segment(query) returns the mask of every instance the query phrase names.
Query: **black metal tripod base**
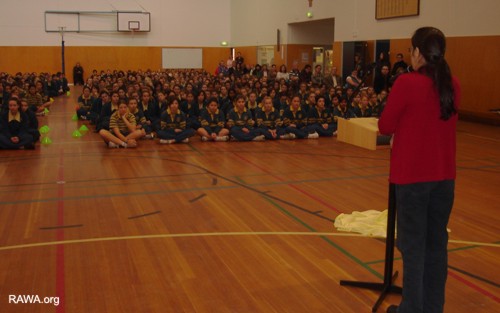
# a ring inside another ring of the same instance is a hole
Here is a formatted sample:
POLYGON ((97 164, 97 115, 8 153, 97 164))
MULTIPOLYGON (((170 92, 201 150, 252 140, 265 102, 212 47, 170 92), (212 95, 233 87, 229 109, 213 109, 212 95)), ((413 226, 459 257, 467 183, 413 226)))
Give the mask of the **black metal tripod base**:
POLYGON ((398 286, 393 285, 393 283, 398 276, 397 270, 393 275, 390 282, 380 283, 367 282, 349 281, 341 280, 339 285, 346 286, 350 286, 379 291, 381 291, 381 294, 372 308, 372 312, 376 312, 381 304, 389 293, 393 293, 402 294, 402 288, 398 286))

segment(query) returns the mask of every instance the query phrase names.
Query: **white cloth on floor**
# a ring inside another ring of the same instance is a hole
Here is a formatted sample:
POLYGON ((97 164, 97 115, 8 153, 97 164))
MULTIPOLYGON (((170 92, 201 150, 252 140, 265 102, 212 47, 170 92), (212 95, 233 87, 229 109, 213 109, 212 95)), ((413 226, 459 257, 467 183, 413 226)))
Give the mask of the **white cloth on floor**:
POLYGON ((386 237, 387 225, 387 210, 382 211, 382 212, 374 210, 368 210, 363 212, 355 211, 350 214, 340 214, 335 220, 334 225, 338 231, 353 232, 360 233, 367 236, 378 237, 386 237))

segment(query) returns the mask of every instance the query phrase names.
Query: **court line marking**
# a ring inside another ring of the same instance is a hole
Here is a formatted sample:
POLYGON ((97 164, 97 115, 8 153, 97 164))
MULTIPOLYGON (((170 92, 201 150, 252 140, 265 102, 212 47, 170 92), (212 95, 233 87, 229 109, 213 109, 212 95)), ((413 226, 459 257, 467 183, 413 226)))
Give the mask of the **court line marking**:
MULTIPOLYGON (((132 236, 101 237, 84 239, 66 240, 16 245, 6 246, 0 247, 0 251, 39 247, 84 243, 127 240, 142 239, 175 238, 204 237, 218 237, 241 236, 318 236, 341 237, 379 238, 377 237, 366 236, 361 234, 343 233, 319 232, 211 232, 207 233, 189 233, 167 234, 142 235, 132 236)), ((481 246, 482 247, 489 247, 500 248, 500 244, 476 242, 457 240, 449 240, 450 243, 481 246)))

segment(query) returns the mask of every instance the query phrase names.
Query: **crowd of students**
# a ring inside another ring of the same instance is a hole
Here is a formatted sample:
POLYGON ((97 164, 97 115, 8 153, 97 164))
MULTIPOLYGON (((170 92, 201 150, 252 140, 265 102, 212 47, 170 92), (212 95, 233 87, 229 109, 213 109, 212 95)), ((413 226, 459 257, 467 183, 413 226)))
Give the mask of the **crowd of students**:
MULTIPOLYGON (((202 141, 258 141, 282 139, 313 139, 322 136, 331 137, 336 134, 338 118, 379 117, 388 94, 385 88, 377 94, 372 86, 354 87, 340 84, 341 79, 332 79, 331 75, 321 77, 308 65, 300 72, 295 67, 288 73, 284 65, 275 73, 263 74, 262 67, 245 72, 222 70, 214 74, 201 70, 94 71, 84 83, 76 111, 79 119, 88 121, 110 148, 127 147, 136 147, 139 139, 159 139, 160 144, 187 143, 192 136, 199 135, 202 141)), ((50 98, 67 92, 67 82, 63 75, 34 74, 18 74, 13 77, 2 73, 1 95, 2 105, 0 132, 0 149, 32 148, 38 138, 36 120, 50 105, 50 98), (33 134, 30 142, 20 139, 27 133, 33 134), (19 142, 12 142, 13 134, 21 134, 19 142), (21 127, 13 125, 16 120, 24 125, 24 121, 32 121, 21 127)))

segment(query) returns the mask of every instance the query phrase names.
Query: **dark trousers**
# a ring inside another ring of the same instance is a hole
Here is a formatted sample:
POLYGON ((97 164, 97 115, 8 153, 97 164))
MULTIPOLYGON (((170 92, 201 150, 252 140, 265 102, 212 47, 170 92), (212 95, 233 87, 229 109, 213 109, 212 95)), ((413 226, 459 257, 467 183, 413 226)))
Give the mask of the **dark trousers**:
POLYGON ((399 307, 398 313, 443 313, 445 297, 445 287, 447 276, 447 247, 448 239, 447 226, 454 199, 454 180, 400 185, 396 185, 397 227, 397 244, 403 258, 403 288, 402 301, 399 307))
POLYGON ((309 125, 306 127, 308 132, 311 133, 317 132, 319 135, 320 136, 325 137, 329 137, 333 136, 333 133, 336 129, 337 128, 333 125, 329 124, 327 129, 324 129, 322 125, 318 124, 311 124, 313 125, 309 125))
POLYGON ((33 143, 33 137, 31 134, 27 133, 23 133, 16 136, 20 139, 18 143, 13 143, 10 138, 10 137, 4 134, 0 134, 0 149, 18 149, 27 145, 32 145, 33 143))
POLYGON ((304 128, 299 129, 295 127, 292 127, 288 126, 284 128, 284 134, 293 133, 296 137, 298 139, 303 139, 307 137, 308 135, 308 131, 304 128))
POLYGON ((230 130, 230 135, 232 136, 239 141, 249 141, 253 140, 256 136, 263 135, 264 135, 264 131, 261 129, 257 128, 253 128, 253 129, 249 128, 249 132, 245 133, 242 129, 244 128, 243 127, 237 126, 233 126, 230 130))
POLYGON ((188 128, 188 129, 183 130, 180 132, 176 133, 173 129, 163 130, 158 131, 157 134, 160 139, 175 140, 176 142, 180 142, 185 139, 194 136, 196 132, 192 129, 188 128))

